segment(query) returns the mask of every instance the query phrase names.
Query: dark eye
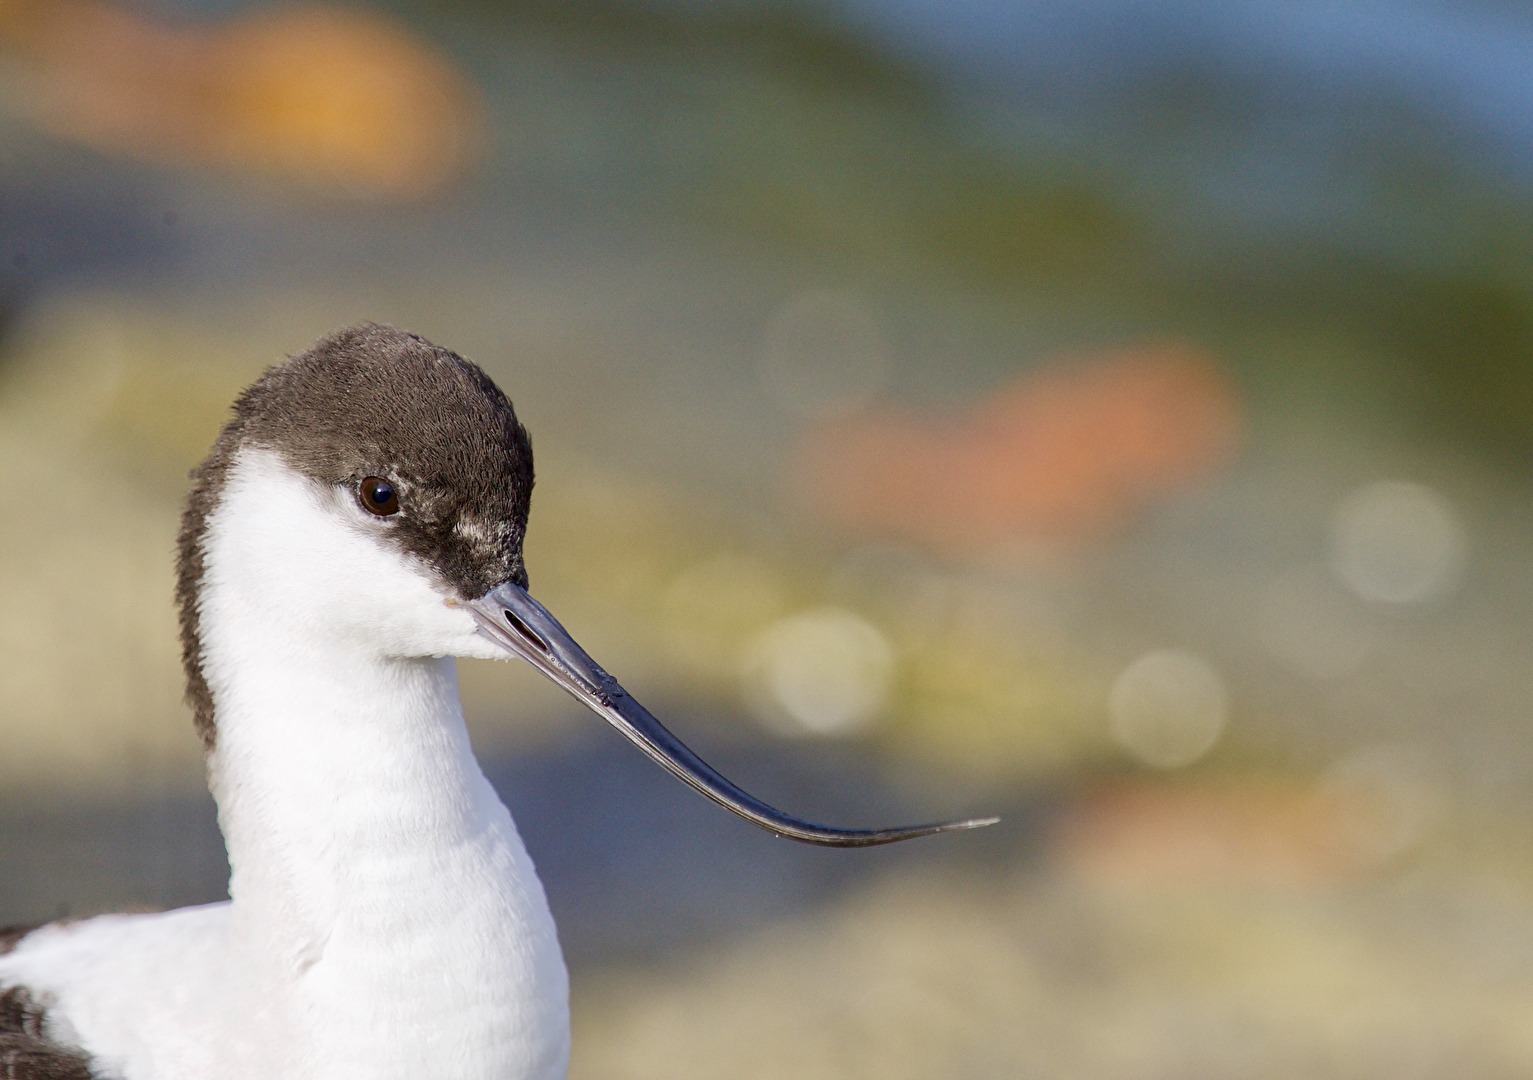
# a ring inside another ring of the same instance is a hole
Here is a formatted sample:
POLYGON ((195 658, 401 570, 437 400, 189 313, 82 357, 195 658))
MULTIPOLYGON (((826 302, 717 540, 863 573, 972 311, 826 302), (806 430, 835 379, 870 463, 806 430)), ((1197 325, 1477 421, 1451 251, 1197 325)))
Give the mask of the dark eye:
POLYGON ((381 477, 370 476, 362 479, 359 486, 359 500, 365 509, 377 516, 390 516, 399 512, 400 507, 396 490, 391 482, 381 477))

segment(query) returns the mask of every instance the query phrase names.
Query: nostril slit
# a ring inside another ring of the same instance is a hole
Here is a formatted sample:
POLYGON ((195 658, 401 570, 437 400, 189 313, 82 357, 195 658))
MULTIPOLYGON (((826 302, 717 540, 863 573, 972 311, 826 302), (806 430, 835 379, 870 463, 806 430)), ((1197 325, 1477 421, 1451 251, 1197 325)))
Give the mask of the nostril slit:
POLYGON ((545 641, 520 619, 515 613, 508 609, 502 610, 508 624, 521 636, 537 649, 545 654, 549 652, 549 648, 545 641))

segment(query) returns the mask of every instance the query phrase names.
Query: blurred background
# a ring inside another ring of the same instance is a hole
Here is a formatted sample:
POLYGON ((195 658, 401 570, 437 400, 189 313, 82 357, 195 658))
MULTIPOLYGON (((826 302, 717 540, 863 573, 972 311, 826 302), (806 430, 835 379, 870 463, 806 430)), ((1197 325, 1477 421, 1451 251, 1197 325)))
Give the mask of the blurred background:
POLYGON ((173 537, 185 483, 241 385, 331 328, 366 319, 404 325, 478 361, 505 387, 535 437, 540 475, 527 551, 533 590, 628 687, 733 779, 791 812, 853 825, 1001 812, 999 827, 869 852, 826 852, 775 841, 695 798, 533 674, 507 665, 462 666, 475 740, 543 872, 574 972, 575 1078, 1506 1078, 1533 1075, 1533 329, 1533 15, 1498 0, 1080 0, 550 0, 278 6, 227 0, 2 0, 0 36, 0 922, 217 899, 227 873, 181 688, 171 598, 173 537))

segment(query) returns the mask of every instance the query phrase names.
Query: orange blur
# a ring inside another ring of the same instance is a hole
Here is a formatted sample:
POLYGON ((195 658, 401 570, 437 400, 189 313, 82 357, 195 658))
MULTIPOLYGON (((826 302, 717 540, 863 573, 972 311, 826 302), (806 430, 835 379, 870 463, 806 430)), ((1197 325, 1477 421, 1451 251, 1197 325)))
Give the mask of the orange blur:
POLYGON ((266 174, 351 196, 410 198, 427 194, 462 174, 479 140, 476 96, 448 59, 385 16, 372 11, 295 7, 202 24, 159 22, 99 0, 0 0, 0 43, 22 75, 5 88, 23 114, 45 131, 112 154, 266 174))
POLYGON ((889 406, 823 424, 807 435, 792 464, 792 485, 818 513, 857 532, 909 541, 952 555, 1018 548, 1046 554, 1069 550, 1119 528, 1151 504, 1202 482, 1230 459, 1239 442, 1243 414, 1234 386, 1212 357, 1190 345, 1172 343, 1126 347, 1059 361, 1009 384, 962 416, 932 417, 889 406))
POLYGON ((1381 844, 1379 834, 1390 826, 1388 810, 1360 794, 1298 786, 1275 780, 1265 783, 1246 777, 1237 784, 1169 782, 1120 783, 1088 795, 1064 816, 1054 838, 1053 852, 1076 872, 1097 881, 1128 886, 1204 888, 1210 886, 1321 886, 1356 879, 1382 870, 1392 853, 1381 844))

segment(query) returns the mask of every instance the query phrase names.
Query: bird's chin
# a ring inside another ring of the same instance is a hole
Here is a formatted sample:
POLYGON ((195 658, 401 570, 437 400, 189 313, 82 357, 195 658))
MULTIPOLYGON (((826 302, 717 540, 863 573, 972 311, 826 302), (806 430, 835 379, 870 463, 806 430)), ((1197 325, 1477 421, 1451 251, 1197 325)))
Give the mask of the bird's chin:
POLYGON ((506 652, 481 634, 467 610, 453 602, 434 599, 405 607, 406 618, 397 617, 397 613, 378 613, 379 617, 355 629, 363 639, 363 647, 383 656, 400 659, 465 658, 502 660, 507 658, 506 652))
POLYGON ((441 602, 439 609, 431 613, 431 648, 427 650, 430 655, 468 659, 505 660, 511 658, 503 647, 483 635, 468 608, 456 599, 448 598, 441 602))
POLYGON ((505 661, 514 658, 502 648, 482 637, 472 633, 465 638, 455 643, 453 648, 446 654, 460 658, 505 661))

